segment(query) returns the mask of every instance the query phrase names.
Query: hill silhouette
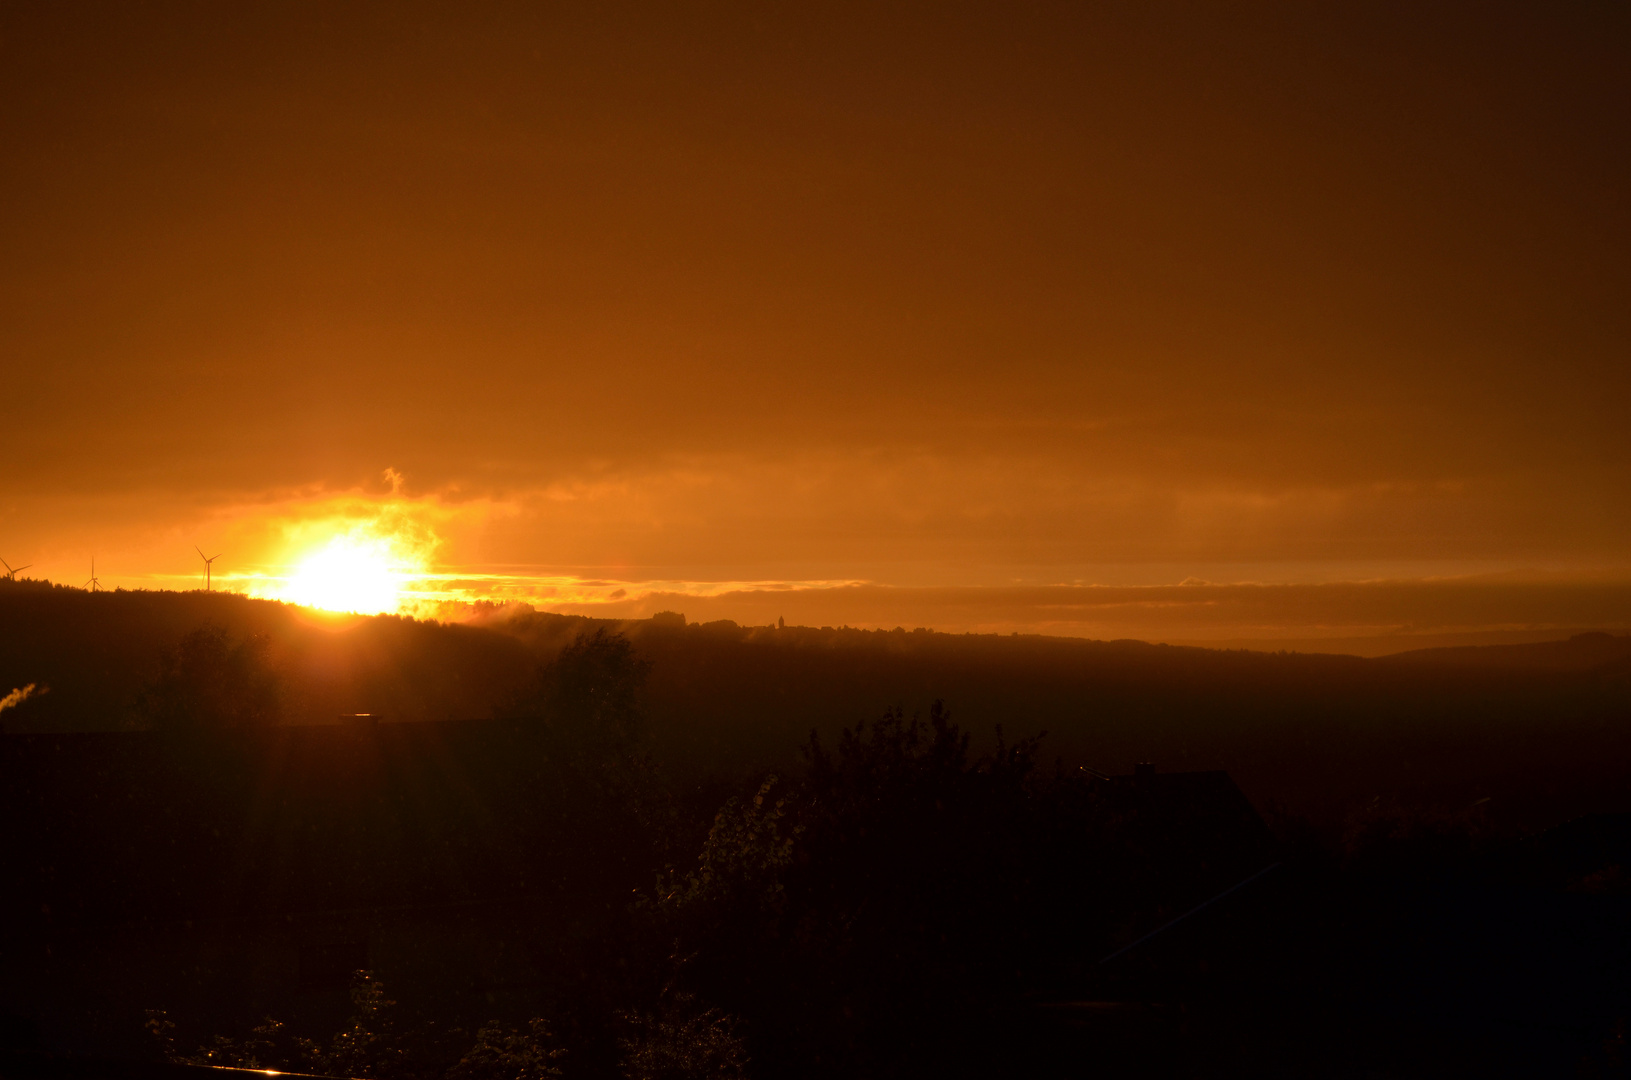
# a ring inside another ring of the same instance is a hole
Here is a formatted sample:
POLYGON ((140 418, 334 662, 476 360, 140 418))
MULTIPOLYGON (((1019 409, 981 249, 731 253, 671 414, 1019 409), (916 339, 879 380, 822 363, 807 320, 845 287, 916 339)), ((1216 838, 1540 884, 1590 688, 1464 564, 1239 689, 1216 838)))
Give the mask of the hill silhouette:
POLYGON ((1429 651, 1379 660, 1033 637, 691 623, 676 613, 622 624, 495 607, 462 626, 395 617, 333 618, 274 603, 208 593, 92 593, 27 583, 0 587, 5 677, 48 689, 0 712, 0 806, 11 825, 0 846, 16 880, 0 905, 1 1015, 40 1044, 129 1058, 157 1049, 172 1062, 333 1071, 399 1080, 565 1074, 574 1076, 793 1075, 950 1075, 1007 1070, 1037 1075, 1089 1053, 1112 1075, 1212 1075, 1227 1061, 1306 1058, 1306 1076, 1339 1062, 1471 1063, 1493 1076, 1619 1053, 1607 1042, 1620 1016, 1629 761, 1627 639, 1598 634, 1518 649, 1429 651), (1549 963, 1545 978, 1487 961, 1503 950, 1549 963), (1496 1006, 1528 1018, 1486 1031, 1496 1006), (1181 1004, 1177 1021, 1148 1003, 1181 1004))
POLYGON ((165 652, 202 626, 217 626, 236 639, 263 637, 265 661, 281 680, 284 724, 331 724, 339 714, 372 713, 391 721, 460 720, 494 716, 580 631, 600 626, 624 632, 650 670, 646 693, 653 753, 666 769, 697 778, 743 775, 785 761, 812 729, 827 737, 890 706, 921 713, 943 698, 978 740, 1001 724, 1012 737, 1048 732, 1047 752, 1072 765, 1119 773, 1144 760, 1172 769, 1227 769, 1260 807, 1275 806, 1333 829, 1379 807, 1434 807, 1447 811, 1482 800, 1503 826, 1539 829, 1579 813, 1631 809, 1629 637, 1593 633, 1554 643, 1425 650, 1376 659, 1317 654, 1265 653, 1033 636, 686 623, 679 615, 621 622, 495 607, 460 625, 393 616, 339 617, 225 593, 90 592, 26 581, 0 584, 0 691, 33 684, 50 689, 0 713, 7 732, 123 731, 144 726, 142 699, 158 679, 165 652))
POLYGON ((1604 632, 1589 632, 1574 635, 1566 640, 1523 644, 1505 644, 1470 647, 1462 646, 1414 650, 1393 654, 1385 658, 1391 662, 1518 671, 1612 674, 1623 669, 1631 659, 1631 635, 1615 635, 1604 632))
POLYGON ((219 592, 88 591, 26 580, 0 587, 0 683, 49 685, 50 691, 0 715, 8 731, 61 731, 126 730, 143 725, 140 697, 157 675, 164 651, 204 625, 219 626, 238 639, 264 635, 268 662, 282 677, 286 694, 282 712, 288 723, 332 722, 338 713, 384 712, 399 720, 442 719, 487 714, 492 702, 523 683, 534 663, 517 639, 462 626, 394 617, 329 616, 290 605, 219 592))

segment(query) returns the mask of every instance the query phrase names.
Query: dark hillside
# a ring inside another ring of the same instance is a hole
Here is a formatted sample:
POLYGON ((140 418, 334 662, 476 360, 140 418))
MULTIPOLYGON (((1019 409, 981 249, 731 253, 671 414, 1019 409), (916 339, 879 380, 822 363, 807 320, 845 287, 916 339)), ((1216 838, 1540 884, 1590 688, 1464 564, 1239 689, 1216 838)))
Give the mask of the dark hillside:
POLYGON ((1582 672, 1623 670, 1626 662, 1631 660, 1631 635, 1618 636, 1603 632, 1576 634, 1567 640, 1540 643, 1423 649, 1389 655, 1381 659, 1391 663, 1474 668, 1502 671, 1582 672))
POLYGON ((1631 683, 1594 669, 1388 662, 1341 656, 1223 651, 1119 641, 723 626, 675 628, 640 622, 629 633, 653 663, 651 686, 655 733, 672 758, 712 765, 772 759, 813 727, 824 731, 875 713, 882 703, 922 711, 941 697, 976 734, 1002 723, 1011 736, 1047 731, 1046 753, 1107 772, 1122 772, 1144 759, 1175 770, 1228 770, 1262 807, 1274 801, 1337 830, 1354 813, 1456 813, 1476 802, 1505 827, 1541 828, 1579 813, 1631 807, 1631 683))
MULTIPOLYGON (((1457 815, 1474 804, 1498 828, 1543 828, 1581 813, 1631 810, 1631 681, 1625 670, 1628 638, 1586 634, 1561 643, 1425 651, 1372 660, 1330 655, 1233 651, 1061 638, 695 624, 674 617, 618 623, 651 666, 647 698, 653 750, 668 768, 696 777, 744 774, 788 759, 812 728, 826 735, 891 706, 924 713, 939 698, 979 741, 1001 724, 1012 738, 1048 731, 1044 754, 1107 772, 1125 772, 1138 760, 1175 770, 1228 770, 1261 808, 1275 803, 1339 832, 1358 815, 1457 815)), ((162 651, 205 622, 270 638, 269 660, 284 678, 286 723, 329 723, 337 713, 376 712, 393 721, 489 717, 580 630, 602 624, 579 617, 500 611, 470 626, 391 617, 330 619, 291 606, 217 593, 93 593, 26 582, 0 588, 0 689, 42 683, 51 691, 0 715, 6 731, 118 730, 139 723, 138 697, 155 676, 162 651)))
POLYGON ((121 730, 140 725, 139 698, 158 670, 161 653, 204 624, 216 624, 236 636, 267 635, 271 665, 282 675, 285 689, 284 719, 291 723, 331 722, 340 713, 377 712, 403 721, 488 716, 491 701, 516 690, 533 665, 521 644, 512 638, 469 627, 394 617, 333 617, 284 604, 218 592, 88 591, 28 581, 0 583, 0 680, 7 690, 33 683, 50 689, 0 716, 7 731, 121 730))
POLYGON ((1578 639, 1470 662, 1219 651, 1115 641, 686 624, 678 615, 620 624, 534 613, 493 612, 480 626, 392 618, 325 619, 284 605, 202 594, 98 593, 28 586, 0 592, 12 682, 56 680, 49 695, 22 703, 0 744, 1 861, 16 880, 0 905, 0 1015, 42 1045, 138 1058, 150 1007, 182 1019, 182 1060, 244 1063, 258 1017, 287 1017, 291 1038, 344 1032, 366 968, 405 1004, 388 1056, 341 1067, 285 1041, 262 1065, 401 1080, 481 1080, 448 1072, 482 1023, 547 1017, 577 1076, 616 1076, 629 1034, 729 1015, 728 1042, 769 1076, 1003 1073, 1024 1046, 1039 1077, 1050 1062, 1098 1060, 1120 1075, 1210 1075, 1231 1060, 1371 1061, 1406 1075, 1538 1075, 1557 1062, 1586 1060, 1623 1015, 1625 817, 1631 809, 1631 699, 1615 640, 1578 639), (19 733, 25 722, 96 725, 98 701, 128 730, 19 733), (286 723, 251 708, 269 672, 286 686, 286 723), (334 716, 365 708, 406 723, 334 716), (380 1071, 400 1051, 412 1070, 380 1071))

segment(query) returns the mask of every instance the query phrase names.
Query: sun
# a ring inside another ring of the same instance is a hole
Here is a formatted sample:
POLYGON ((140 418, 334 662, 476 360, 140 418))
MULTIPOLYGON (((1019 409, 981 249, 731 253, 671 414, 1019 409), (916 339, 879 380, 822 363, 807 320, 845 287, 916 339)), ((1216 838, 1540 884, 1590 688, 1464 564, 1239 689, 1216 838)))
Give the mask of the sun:
POLYGON ((375 536, 350 534, 336 536, 325 546, 300 562, 281 590, 281 598, 295 604, 338 612, 373 614, 396 612, 401 605, 408 574, 418 568, 405 565, 390 539, 375 536))

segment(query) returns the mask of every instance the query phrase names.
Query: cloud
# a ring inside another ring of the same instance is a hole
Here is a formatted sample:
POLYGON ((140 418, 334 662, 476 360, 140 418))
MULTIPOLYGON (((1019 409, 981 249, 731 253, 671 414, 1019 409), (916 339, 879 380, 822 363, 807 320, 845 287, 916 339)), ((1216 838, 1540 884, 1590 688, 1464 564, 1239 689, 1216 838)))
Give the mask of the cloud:
POLYGON ((273 70, 224 68, 189 35, 51 16, 18 29, 24 78, 74 91, 14 94, 0 199, 11 211, 0 252, 0 355, 19 359, 0 451, 9 465, 0 510, 7 551, 60 581, 84 581, 91 557, 114 584, 203 584, 191 549, 224 550, 221 573, 273 577, 321 530, 406 521, 435 535, 434 572, 638 581, 870 580, 897 585, 1095 579, 1088 565, 1180 563, 1174 582, 1221 561, 1337 564, 1376 559, 1625 562, 1631 555, 1627 262, 1622 253, 1627 140, 1608 23, 1571 13, 1522 23, 1552 45, 1514 68, 1508 26, 1421 65, 1369 47, 1368 15, 1272 10, 1150 31, 1145 16, 1074 4, 996 20, 948 11, 929 50, 904 22, 859 35, 805 16, 768 17, 770 50, 742 47, 727 5, 677 48, 660 28, 573 35, 453 18, 429 42, 336 11, 333 32, 362 44, 338 67, 301 15, 255 20, 255 38, 291 60, 273 70), (1438 91, 1445 77, 1494 103, 1466 110, 1438 91), (1351 94, 1354 78, 1393 88, 1395 97, 1351 94))

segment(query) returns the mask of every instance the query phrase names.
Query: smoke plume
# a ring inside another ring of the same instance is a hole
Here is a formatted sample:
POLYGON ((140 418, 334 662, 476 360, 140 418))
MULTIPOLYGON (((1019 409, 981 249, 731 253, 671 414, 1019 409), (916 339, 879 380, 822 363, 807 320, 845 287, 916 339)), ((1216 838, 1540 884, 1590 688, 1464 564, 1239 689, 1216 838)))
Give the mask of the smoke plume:
POLYGON ((23 687, 15 689, 0 699, 0 711, 17 706, 31 697, 42 695, 49 692, 49 687, 31 683, 23 687))

